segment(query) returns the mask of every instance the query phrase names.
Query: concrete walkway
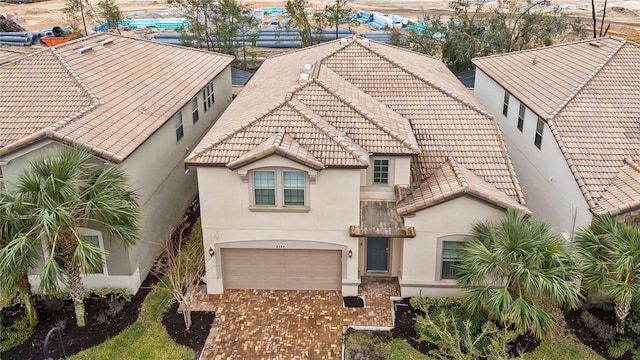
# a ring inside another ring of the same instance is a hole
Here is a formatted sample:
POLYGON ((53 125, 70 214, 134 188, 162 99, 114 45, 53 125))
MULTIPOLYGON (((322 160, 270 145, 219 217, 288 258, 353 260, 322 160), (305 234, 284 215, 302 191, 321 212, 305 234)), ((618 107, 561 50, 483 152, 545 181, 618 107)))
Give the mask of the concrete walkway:
POLYGON ((365 297, 366 308, 343 308, 341 292, 333 291, 286 291, 264 290, 227 290, 223 295, 206 295, 204 287, 200 289, 196 303, 196 310, 212 310, 217 313, 204 349, 202 359, 341 359, 342 331, 344 325, 392 326, 392 319, 390 307, 390 296, 399 296, 400 292, 397 281, 368 280, 368 277, 359 288, 359 294, 365 297))

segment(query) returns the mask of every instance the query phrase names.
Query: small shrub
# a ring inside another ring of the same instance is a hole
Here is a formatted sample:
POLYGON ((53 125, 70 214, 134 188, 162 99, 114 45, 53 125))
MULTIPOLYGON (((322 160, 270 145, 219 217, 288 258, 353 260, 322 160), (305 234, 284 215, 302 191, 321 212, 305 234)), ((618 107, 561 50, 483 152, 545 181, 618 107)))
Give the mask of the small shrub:
POLYGON ((384 360, 386 349, 386 342, 383 341, 369 332, 363 331, 355 331, 347 336, 345 343, 345 359, 350 360, 359 359, 380 360, 384 360))
POLYGON ((596 317, 596 316, 585 310, 581 314, 581 318, 586 327, 587 327, 592 331, 602 340, 609 341, 613 339, 616 334, 616 330, 614 326, 610 325, 596 317))
POLYGON ((416 309, 428 313, 431 307, 449 307, 454 306, 459 307, 463 306, 463 300, 459 298, 447 297, 438 297, 440 298, 432 297, 414 297, 410 299, 411 306, 416 309))
POLYGON ((640 350, 637 350, 632 353, 632 360, 640 360, 640 350))
POLYGON ((116 300, 108 302, 108 311, 107 309, 106 313, 108 316, 112 317, 116 315, 123 310, 124 306, 124 300, 116 300))
POLYGON ((633 339, 625 338, 621 338, 621 339, 609 342, 606 347, 608 354, 613 358, 619 358, 623 356, 626 352, 633 349, 634 345, 633 339))
POLYGON ((26 315, 21 318, 16 320, 9 326, 5 328, 0 320, 0 351, 6 351, 14 347, 23 343, 31 335, 33 328, 29 324, 28 317, 27 319, 26 315))
POLYGON ((102 312, 101 313, 97 315, 96 320, 97 323, 100 324, 104 324, 108 323, 109 319, 106 313, 102 312))
POLYGON ((95 296, 104 299, 114 300, 115 299, 123 299, 126 301, 130 301, 132 296, 128 289, 124 288, 114 288, 107 287, 103 288, 97 289, 92 289, 85 293, 85 298, 90 298, 88 297, 95 296))

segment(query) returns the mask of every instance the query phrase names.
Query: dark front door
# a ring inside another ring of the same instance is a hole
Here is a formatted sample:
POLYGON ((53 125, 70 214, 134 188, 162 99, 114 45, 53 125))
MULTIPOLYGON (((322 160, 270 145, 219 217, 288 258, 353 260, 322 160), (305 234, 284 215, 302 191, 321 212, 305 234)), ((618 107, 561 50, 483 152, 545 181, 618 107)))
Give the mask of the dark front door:
POLYGON ((389 268, 389 238, 383 237, 368 237, 367 240, 367 271, 374 272, 388 272, 389 268))

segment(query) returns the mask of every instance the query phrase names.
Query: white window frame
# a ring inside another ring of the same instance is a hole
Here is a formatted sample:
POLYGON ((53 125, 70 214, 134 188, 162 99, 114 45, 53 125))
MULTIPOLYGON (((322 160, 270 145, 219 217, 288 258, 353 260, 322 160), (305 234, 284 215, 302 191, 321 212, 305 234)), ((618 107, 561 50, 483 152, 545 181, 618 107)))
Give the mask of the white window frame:
POLYGON ((247 177, 249 186, 250 198, 250 207, 252 210, 269 209, 284 209, 288 208, 293 209, 308 209, 309 207, 310 180, 308 172, 306 171, 294 168, 279 168, 270 167, 268 168, 258 168, 250 170, 247 177), (270 205, 256 204, 255 197, 254 174, 260 171, 270 171, 274 173, 275 201, 275 205, 270 205), (298 172, 304 174, 304 205, 289 205, 285 204, 284 191, 284 172, 298 172))
POLYGON ((210 108, 212 108, 215 103, 215 98, 214 85, 212 80, 210 83, 206 85, 204 89, 202 90, 203 98, 204 110, 205 114, 210 108))
POLYGON ((456 279, 450 279, 442 277, 443 264, 444 260, 443 258, 444 242, 458 242, 462 243, 465 242, 466 235, 460 234, 453 234, 440 237, 437 240, 437 250, 436 273, 436 277, 438 281, 454 283, 456 282, 456 279))
POLYGON ((191 106, 192 120, 193 124, 197 123, 197 122, 199 119, 199 108, 198 99, 197 95, 193 97, 191 101, 191 106))
POLYGON ((510 96, 509 92, 505 91, 504 94, 503 101, 503 105, 502 112, 503 116, 507 117, 508 116, 508 112, 510 99, 511 96, 510 96))
POLYGON ((103 273, 98 272, 94 273, 84 274, 82 275, 88 275, 109 276, 108 271, 106 253, 102 232, 93 229, 85 228, 79 228, 78 231, 79 236, 95 236, 98 238, 99 246, 103 253, 102 255, 103 265, 103 273))
POLYGON ((525 108, 524 104, 520 103, 519 107, 519 111, 517 123, 517 129, 521 132, 523 132, 524 123, 526 112, 526 106, 525 108))
POLYGON ((538 117, 536 125, 536 129, 534 141, 534 145, 539 149, 541 149, 543 139, 544 129, 544 121, 540 118, 538 117))
POLYGON ((184 137, 184 125, 182 117, 181 111, 179 111, 172 117, 173 121, 176 139, 176 141, 178 141, 184 137))
POLYGON ((394 182, 395 160, 391 157, 379 157, 370 157, 370 165, 367 169, 367 186, 379 188, 384 187, 394 187, 394 182), (388 160, 388 184, 374 183, 374 168, 376 160, 388 160))

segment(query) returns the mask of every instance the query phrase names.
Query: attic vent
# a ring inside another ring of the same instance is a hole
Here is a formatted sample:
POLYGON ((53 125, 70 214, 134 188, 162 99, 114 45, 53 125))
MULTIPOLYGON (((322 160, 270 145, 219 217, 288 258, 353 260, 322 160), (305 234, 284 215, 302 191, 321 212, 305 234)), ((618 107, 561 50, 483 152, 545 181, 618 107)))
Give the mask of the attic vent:
POLYGON ((87 53, 88 52, 92 50, 92 47, 90 46, 84 46, 82 47, 77 49, 76 51, 81 54, 87 53))
POLYGON ((592 46, 597 47, 599 48, 603 46, 603 44, 597 41, 590 41, 588 44, 592 46))
POLYGON ((305 73, 301 73, 298 80, 299 80, 299 84, 300 82, 301 84, 307 82, 309 79, 309 74, 305 73))
POLYGON ((312 64, 304 64, 303 68, 303 72, 310 73, 313 67, 313 65, 312 64))
POLYGON ((361 43, 365 46, 369 46, 370 42, 369 39, 365 38, 363 39, 362 39, 361 43))
POLYGON ((341 38, 340 41, 341 45, 346 45, 348 42, 347 38, 341 38))
POLYGON ((99 42, 100 45, 104 46, 109 45, 113 43, 113 39, 109 38, 99 42))

